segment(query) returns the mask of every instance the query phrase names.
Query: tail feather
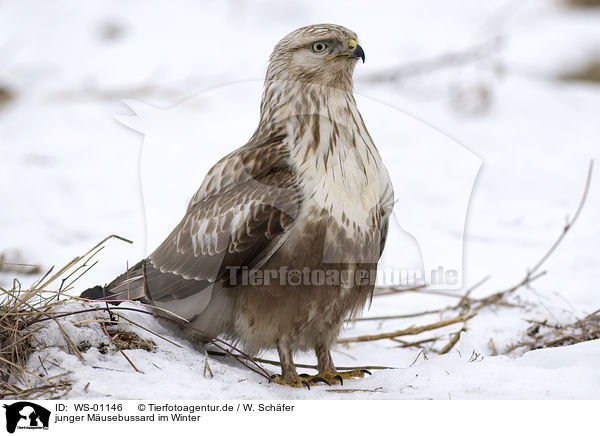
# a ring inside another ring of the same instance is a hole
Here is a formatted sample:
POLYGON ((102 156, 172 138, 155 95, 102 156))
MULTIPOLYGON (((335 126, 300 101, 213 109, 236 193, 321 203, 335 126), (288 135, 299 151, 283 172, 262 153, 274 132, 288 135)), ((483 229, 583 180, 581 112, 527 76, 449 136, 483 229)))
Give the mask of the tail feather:
POLYGON ((98 285, 84 291, 80 296, 82 298, 97 300, 139 300, 145 298, 144 290, 144 286, 142 270, 142 262, 140 262, 116 278, 110 284, 103 286, 98 285))
POLYGON ((150 261, 144 259, 137 264, 105 286, 96 286, 83 292, 80 297, 97 300, 143 300, 147 302, 158 302, 167 303, 174 300, 182 302, 188 298, 211 288, 212 283, 206 280, 187 279, 174 273, 163 272, 150 261))
POLYGON ((82 298, 94 300, 111 299, 108 297, 112 294, 106 292, 105 287, 98 285, 84 291, 80 296, 82 298))

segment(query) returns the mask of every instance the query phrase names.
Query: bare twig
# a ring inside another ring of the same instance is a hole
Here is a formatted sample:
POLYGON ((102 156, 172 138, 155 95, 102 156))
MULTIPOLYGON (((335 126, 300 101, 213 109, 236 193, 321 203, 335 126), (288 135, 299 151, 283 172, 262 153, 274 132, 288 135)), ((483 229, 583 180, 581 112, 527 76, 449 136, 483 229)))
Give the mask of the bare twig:
POLYGON ((561 233, 558 238, 550 248, 527 274, 523 281, 524 282, 539 269, 555 250, 578 218, 587 198, 593 172, 594 161, 590 159, 584 190, 577 208, 571 220, 568 220, 561 233))
POLYGON ((417 341, 411 342, 404 341, 400 339, 396 338, 391 338, 391 340, 400 343, 401 345, 397 347, 404 348, 414 347, 425 348, 421 346, 426 343, 435 342, 441 338, 438 336, 435 337, 429 338, 417 341))
POLYGON ((363 317, 354 319, 350 319, 346 320, 347 322, 370 321, 379 321, 410 318, 425 316, 426 315, 439 313, 444 312, 451 308, 451 306, 447 306, 447 307, 439 309, 425 311, 408 314, 394 315, 383 316, 373 317, 363 317))
POLYGON ((401 287, 393 287, 379 288, 375 290, 374 295, 375 297, 379 296, 383 296, 396 294, 405 292, 409 292, 416 291, 420 289, 423 289, 427 286, 424 284, 418 286, 405 288, 401 287))
POLYGON ((204 378, 207 378, 207 372, 209 378, 213 378, 215 376, 214 375, 210 367, 209 362, 208 352, 205 349, 205 361, 204 370, 203 374, 204 378))
POLYGON ((366 335, 348 338, 342 338, 337 341, 339 343, 361 342, 395 338, 395 337, 407 335, 415 335, 426 331, 433 330, 460 322, 464 322, 470 319, 476 315, 476 313, 470 313, 434 323, 421 326, 414 326, 401 330, 373 335, 366 335))
POLYGON ((450 335, 450 339, 448 343, 439 351, 439 354, 447 354, 456 344, 459 340, 462 332, 466 331, 466 327, 464 326, 458 331, 450 335))
POLYGON ((419 60, 411 63, 406 63, 399 66, 365 76, 360 80, 368 83, 389 82, 397 82, 410 77, 429 73, 453 66, 468 64, 489 56, 502 48, 503 42, 502 37, 496 37, 491 40, 481 43, 460 51, 446 53, 426 59, 419 60))
POLYGON ((559 236, 551 246, 531 269, 527 271, 523 279, 513 286, 505 290, 496 293, 477 301, 477 305, 471 310, 478 310, 485 306, 492 304, 496 304, 506 296, 546 274, 545 271, 538 272, 542 266, 553 253, 577 220, 582 210, 587 198, 593 172, 594 161, 590 160, 586 179, 583 192, 575 212, 572 218, 568 220, 559 236))

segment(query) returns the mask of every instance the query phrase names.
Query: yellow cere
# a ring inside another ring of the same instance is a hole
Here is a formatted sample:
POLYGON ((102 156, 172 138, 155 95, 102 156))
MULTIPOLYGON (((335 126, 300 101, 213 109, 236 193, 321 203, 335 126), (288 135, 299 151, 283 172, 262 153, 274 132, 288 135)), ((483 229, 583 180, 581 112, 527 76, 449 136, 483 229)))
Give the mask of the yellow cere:
MULTIPOLYGON (((348 52, 344 52, 342 53, 338 53, 326 58, 327 61, 331 60, 339 56, 348 56, 351 54, 348 52)), ((350 39, 348 43, 349 50, 351 50, 355 48, 358 45, 356 40, 352 39, 350 39)))

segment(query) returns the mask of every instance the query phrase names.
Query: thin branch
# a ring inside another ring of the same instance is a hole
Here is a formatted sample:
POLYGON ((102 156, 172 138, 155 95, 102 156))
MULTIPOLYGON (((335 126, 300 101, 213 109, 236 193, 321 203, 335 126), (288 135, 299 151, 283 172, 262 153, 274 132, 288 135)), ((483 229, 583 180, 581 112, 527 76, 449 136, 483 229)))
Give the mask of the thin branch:
POLYGON ((466 331, 466 326, 463 326, 460 330, 455 333, 451 334, 449 342, 440 350, 439 354, 447 354, 458 342, 460 338, 462 332, 466 331))
POLYGON ((358 342, 373 341, 383 339, 389 339, 406 335, 415 335, 426 331, 433 330, 460 322, 464 322, 474 317, 477 313, 469 313, 471 314, 463 315, 434 323, 421 326, 414 326, 401 330, 373 335, 368 335, 346 338, 342 338, 337 341, 339 343, 345 343, 358 342))
POLYGON ((417 341, 411 342, 406 341, 396 338, 391 338, 392 341, 402 344, 397 347, 404 348, 414 347, 425 348, 421 346, 423 344, 431 342, 435 342, 441 338, 437 336, 435 337, 429 338, 417 341))
POLYGON ((432 72, 454 66, 468 64, 489 56, 493 53, 498 51, 502 48, 503 42, 501 36, 494 39, 481 43, 460 51, 446 53, 428 58, 400 65, 396 67, 364 76, 360 80, 368 83, 389 82, 396 82, 410 77, 432 72))
POLYGON ((583 193, 577 208, 573 217, 564 227, 562 232, 558 238, 546 253, 528 273, 524 281, 538 270, 556 249, 572 226, 578 218, 586 201, 592 177, 594 160, 590 160, 588 170, 587 176, 583 193))
POLYGON ((419 317, 431 314, 435 314, 443 312, 451 308, 451 306, 447 306, 447 307, 439 309, 419 312, 408 314, 394 315, 371 317, 364 317, 346 320, 347 322, 370 321, 380 321, 389 320, 410 318, 419 317))

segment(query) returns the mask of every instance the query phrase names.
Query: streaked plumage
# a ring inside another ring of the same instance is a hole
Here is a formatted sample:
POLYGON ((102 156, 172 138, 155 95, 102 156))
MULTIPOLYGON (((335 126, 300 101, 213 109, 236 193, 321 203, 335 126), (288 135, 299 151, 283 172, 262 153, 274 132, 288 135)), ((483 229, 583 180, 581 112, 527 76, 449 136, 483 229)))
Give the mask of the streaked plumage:
POLYGON ((222 159, 208 173, 202 185, 190 202, 184 218, 161 245, 147 258, 103 288, 102 292, 112 298, 145 299, 184 318, 208 336, 222 335, 240 342, 251 354, 270 347, 278 350, 282 365, 282 379, 293 384, 298 377, 292 359, 293 351, 312 349, 316 351, 320 373, 336 371, 329 353, 345 318, 362 309, 372 294, 377 263, 384 245, 388 219, 393 201, 393 191, 387 172, 359 112, 352 94, 352 75, 357 58, 365 57, 354 33, 344 27, 328 24, 305 27, 292 32, 277 44, 271 56, 264 87, 259 126, 247 144, 222 159), (370 271, 363 283, 282 285, 279 279, 258 285, 240 284, 244 267, 263 272, 288 270, 370 271))

